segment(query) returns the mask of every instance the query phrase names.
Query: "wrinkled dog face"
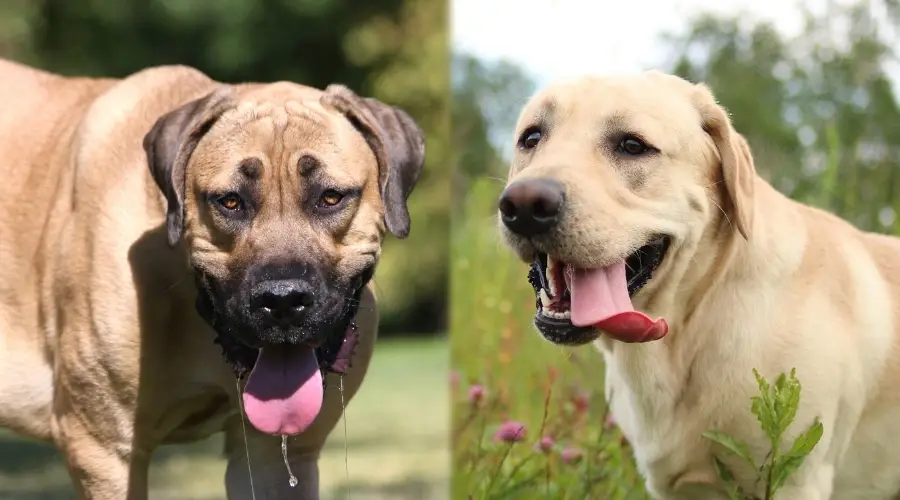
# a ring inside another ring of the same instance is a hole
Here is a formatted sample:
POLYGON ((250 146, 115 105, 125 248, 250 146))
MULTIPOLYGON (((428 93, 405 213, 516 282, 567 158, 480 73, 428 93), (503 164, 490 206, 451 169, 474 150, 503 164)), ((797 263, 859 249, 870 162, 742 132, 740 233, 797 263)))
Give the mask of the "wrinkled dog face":
POLYGON ((548 87, 532 98, 522 112, 516 130, 517 144, 507 187, 499 202, 501 230, 507 244, 532 267, 529 278, 537 294, 536 326, 547 339, 562 344, 582 344, 597 338, 601 331, 620 341, 639 342, 660 339, 669 329, 664 320, 654 321, 634 309, 653 289, 671 269, 672 255, 697 244, 705 229, 723 217, 723 209, 733 213, 732 221, 745 236, 751 221, 748 210, 740 210, 752 193, 753 169, 745 143, 732 129, 727 116, 706 88, 656 71, 628 77, 585 78, 548 87))
POLYGON ((381 241, 386 228, 399 237, 406 237, 410 222, 405 203, 424 163, 423 134, 404 112, 371 99, 360 98, 344 87, 331 86, 324 92, 283 83, 239 89, 226 86, 161 118, 144 141, 153 175, 168 200, 167 227, 170 245, 184 237, 200 290, 197 309, 225 339, 253 350, 279 344, 301 344, 316 347, 345 333, 354 316, 362 288, 371 278, 380 255, 381 241))

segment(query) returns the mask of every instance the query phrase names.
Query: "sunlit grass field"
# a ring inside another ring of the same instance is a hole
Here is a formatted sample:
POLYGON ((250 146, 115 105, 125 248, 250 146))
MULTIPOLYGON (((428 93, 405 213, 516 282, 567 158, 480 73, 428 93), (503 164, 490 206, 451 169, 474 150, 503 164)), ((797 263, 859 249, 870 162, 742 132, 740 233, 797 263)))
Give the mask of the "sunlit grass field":
MULTIPOLYGON (((446 340, 442 337, 434 340, 380 340, 365 383, 347 410, 347 436, 343 432, 343 424, 339 424, 326 446, 320 462, 320 477, 324 499, 346 499, 348 491, 354 500, 379 499, 439 500, 447 498, 450 461, 448 436, 449 416, 447 386, 448 361, 446 340), (345 464, 345 442, 348 451, 345 464)), ((155 500, 209 500, 225 498, 223 481, 226 462, 218 457, 223 445, 219 436, 192 445, 165 447, 158 452, 151 469, 151 497, 155 500)), ((62 459, 51 446, 24 440, 7 432, 0 435, 0 500, 51 500, 74 498, 62 459)))
POLYGON ((531 324, 536 299, 526 277, 528 268, 501 244, 494 214, 502 184, 493 179, 476 180, 465 201, 466 214, 455 221, 452 260, 452 293, 451 354, 454 383, 452 388, 454 465, 453 498, 490 499, 559 498, 563 499, 648 499, 631 458, 631 450, 607 415, 603 399, 603 368, 601 354, 591 347, 563 349, 543 340, 531 324), (501 427, 503 436, 494 436, 501 427))

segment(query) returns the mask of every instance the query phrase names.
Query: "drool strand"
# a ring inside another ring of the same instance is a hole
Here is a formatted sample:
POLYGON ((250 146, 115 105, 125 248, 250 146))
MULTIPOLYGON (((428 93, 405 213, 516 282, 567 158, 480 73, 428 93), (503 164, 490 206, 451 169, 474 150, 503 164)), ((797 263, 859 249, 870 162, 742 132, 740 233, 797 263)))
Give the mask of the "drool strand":
POLYGON ((288 484, 293 488, 297 486, 298 480, 292 471, 288 460, 287 451, 287 443, 288 435, 282 435, 281 449, 283 460, 287 470, 289 477, 288 484))
POLYGON ((339 387, 340 391, 342 412, 341 417, 343 421, 344 433, 345 463, 345 470, 347 489, 347 498, 350 499, 350 479, 348 457, 347 425, 346 413, 343 382, 343 375, 342 373, 339 379, 340 384, 339 387))
POLYGON ((240 410, 240 415, 243 434, 243 438, 245 447, 245 453, 247 462, 247 466, 252 500, 256 500, 255 494, 255 490, 251 465, 245 419, 246 417, 243 406, 242 399, 242 394, 240 386, 240 378, 235 378, 238 405, 240 410))

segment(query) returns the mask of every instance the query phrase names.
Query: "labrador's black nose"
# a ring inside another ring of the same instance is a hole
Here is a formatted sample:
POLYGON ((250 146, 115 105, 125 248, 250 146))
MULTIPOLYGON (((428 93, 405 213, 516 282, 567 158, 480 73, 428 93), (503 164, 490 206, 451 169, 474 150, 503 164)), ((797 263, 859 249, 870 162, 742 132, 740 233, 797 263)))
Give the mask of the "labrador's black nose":
POLYGON ((304 281, 288 279, 265 280, 255 286, 251 298, 251 305, 253 309, 259 312, 270 322, 283 325, 291 325, 302 319, 313 304, 314 298, 310 285, 304 281))
POLYGON ((503 223, 510 231, 523 236, 534 236, 548 231, 557 223, 562 210, 564 198, 564 188, 559 182, 549 179, 528 179, 514 182, 507 187, 502 194, 499 201, 499 209, 503 223))

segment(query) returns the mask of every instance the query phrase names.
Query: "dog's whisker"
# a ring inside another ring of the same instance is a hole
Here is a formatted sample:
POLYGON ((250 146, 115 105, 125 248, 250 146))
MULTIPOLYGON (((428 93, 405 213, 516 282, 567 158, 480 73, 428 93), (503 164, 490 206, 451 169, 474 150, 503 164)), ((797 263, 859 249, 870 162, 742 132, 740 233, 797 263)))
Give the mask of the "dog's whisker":
POLYGON ((723 215, 725 218, 729 226, 733 225, 732 224, 728 215, 724 209, 717 203, 714 200, 710 199, 711 203, 716 206, 723 215))
POLYGON ((240 410, 240 414, 243 437, 245 447, 245 451, 249 481, 251 492, 251 499, 255 500, 255 490, 252 471, 247 434, 246 425, 245 421, 246 417, 242 401, 242 393, 240 385, 240 379, 235 377, 235 386, 236 388, 238 405, 240 410))

